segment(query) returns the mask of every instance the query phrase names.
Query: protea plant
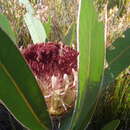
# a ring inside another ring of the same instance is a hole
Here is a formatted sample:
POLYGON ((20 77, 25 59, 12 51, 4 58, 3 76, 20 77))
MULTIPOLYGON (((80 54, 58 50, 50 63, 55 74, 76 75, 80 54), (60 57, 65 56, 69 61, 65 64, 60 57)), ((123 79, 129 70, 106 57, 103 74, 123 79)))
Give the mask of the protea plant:
POLYGON ((58 128, 62 130, 83 130, 89 123, 91 119, 97 103, 99 96, 99 92, 101 84, 103 74, 104 56, 104 32, 103 25, 98 20, 98 15, 96 11, 92 0, 81 0, 79 8, 79 14, 77 26, 77 51, 62 43, 45 43, 47 37, 46 32, 44 28, 42 23, 35 17, 33 9, 29 5, 28 3, 24 2, 27 7, 27 13, 24 17, 25 23, 26 23, 32 38, 34 44, 29 45, 25 48, 21 49, 21 53, 14 43, 10 39, 12 35, 10 35, 9 27, 0 29, 0 37, 4 41, 0 45, 0 80, 0 86, 2 91, 0 91, 0 98, 11 111, 20 122, 32 130, 53 130, 53 125, 52 116, 62 115, 70 110, 68 109, 74 110, 64 116, 68 116, 62 120, 61 125, 58 124, 58 128), (7 44, 3 44, 5 40, 7 44), (7 52, 9 56, 7 58, 7 52), (9 99, 6 95, 8 95, 9 99), (46 104, 48 107, 47 109, 46 104))
POLYGON ((73 107, 75 102, 77 89, 77 60, 78 52, 75 50, 61 43, 57 43, 49 42, 51 43, 47 43, 35 44, 36 45, 31 44, 26 48, 21 50, 22 53, 34 74, 36 79, 45 98, 48 108, 49 111, 51 115, 55 116, 63 114, 73 107))
MULTIPOLYGON (((23 124, 28 128, 32 130, 53 130, 53 125, 52 116, 61 115, 65 113, 74 106, 74 110, 67 114, 65 114, 66 118, 62 118, 60 125, 58 123, 58 129, 63 130, 82 130, 88 127, 94 114, 98 100, 102 91, 102 85, 106 86, 125 68, 130 64, 128 60, 130 56, 129 49, 129 35, 130 31, 125 33, 126 38, 117 40, 118 44, 113 44, 115 48, 107 51, 107 57, 108 65, 105 69, 105 75, 104 72, 105 47, 104 42, 104 28, 103 24, 99 21, 98 14, 94 6, 93 1, 95 0, 80 0, 79 12, 77 26, 77 51, 70 47, 61 43, 55 43, 51 42, 45 43, 46 38, 45 31, 42 24, 39 20, 34 17, 34 12, 27 2, 22 1, 27 7, 27 13, 24 18, 27 25, 29 29, 32 39, 34 43, 30 45, 26 48, 21 49, 21 53, 14 42, 10 27, 8 23, 8 20, 0 16, 0 37, 1 41, 0 46, 0 101, 7 106, 14 116, 23 124), (34 44, 39 43, 41 44, 34 44)), ((110 124, 111 128, 115 129, 119 124, 120 120, 117 120, 114 126, 110 124)))

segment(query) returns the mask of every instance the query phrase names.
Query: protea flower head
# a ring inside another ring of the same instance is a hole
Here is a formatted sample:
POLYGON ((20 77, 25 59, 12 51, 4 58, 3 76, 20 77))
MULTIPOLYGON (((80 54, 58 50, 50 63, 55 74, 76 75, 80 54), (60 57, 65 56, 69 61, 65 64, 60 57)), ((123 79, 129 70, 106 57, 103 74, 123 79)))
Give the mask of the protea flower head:
POLYGON ((29 45, 26 49, 22 49, 22 53, 35 76, 37 80, 41 90, 45 98, 48 108, 50 114, 55 116, 64 114, 66 112, 75 105, 74 104, 76 98, 77 74, 77 60, 78 52, 75 50, 61 43, 40 43, 42 44, 29 45))

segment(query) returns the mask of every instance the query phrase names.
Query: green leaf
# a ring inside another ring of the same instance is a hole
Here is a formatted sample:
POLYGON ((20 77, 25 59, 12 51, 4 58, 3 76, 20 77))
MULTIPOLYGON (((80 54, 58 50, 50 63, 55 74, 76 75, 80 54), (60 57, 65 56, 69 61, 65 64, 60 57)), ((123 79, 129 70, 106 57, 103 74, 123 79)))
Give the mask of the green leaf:
MULTIPOLYGON (((32 39, 34 44, 37 43, 41 43, 45 42, 47 38, 48 30, 47 31, 47 35, 46 33, 43 25, 40 20, 35 17, 35 11, 31 4, 29 0, 19 0, 19 2, 25 6, 27 11, 28 12, 24 15, 24 19, 26 24, 28 28, 32 39)), ((34 1, 33 1, 34 3, 36 2, 34 1)), ((47 26, 48 28, 48 25, 47 26)))
POLYGON ((78 27, 77 32, 78 32, 77 36, 79 39, 78 38, 79 50, 80 53, 79 58, 79 89, 77 101, 75 109, 73 115, 71 125, 71 130, 83 130, 89 123, 93 115, 99 96, 101 87, 101 83, 103 75, 104 61, 104 55, 105 51, 104 42, 104 29, 103 24, 98 21, 98 15, 95 8, 94 7, 93 0, 81 0, 80 7, 80 11, 78 27))
POLYGON ((51 34, 52 28, 51 18, 49 17, 48 21, 44 23, 43 24, 44 27, 47 35, 47 38, 49 38, 51 34))
POLYGON ((4 30, 8 35, 14 43, 16 43, 16 39, 15 34, 12 30, 10 26, 10 24, 6 16, 5 16, 1 14, 0 15, 0 29, 1 27, 3 31, 4 30))
POLYGON ((106 58, 108 63, 108 67, 105 70, 104 85, 105 86, 109 84, 123 71, 130 65, 130 59, 129 61, 130 57, 130 29, 128 29, 128 30, 124 32, 124 38, 118 38, 108 49, 107 47, 106 58))
POLYGON ((114 120, 110 122, 101 129, 102 130, 116 130, 118 127, 120 123, 120 120, 114 120))
POLYGON ((43 25, 39 19, 38 19, 34 16, 32 14, 26 13, 24 17, 24 19, 29 30, 31 37, 33 41, 33 43, 41 43, 45 42, 47 37, 46 34, 45 30, 44 29, 43 25))
POLYGON ((5 32, 0 29, 0 38, 1 42, 0 47, 0 98, 10 110, 19 121, 20 121, 25 125, 32 130, 37 130, 35 129, 42 130, 46 130, 50 128, 51 130, 51 121, 48 114, 47 109, 44 98, 36 81, 33 75, 28 66, 24 60, 21 54, 17 48, 6 34, 5 32))

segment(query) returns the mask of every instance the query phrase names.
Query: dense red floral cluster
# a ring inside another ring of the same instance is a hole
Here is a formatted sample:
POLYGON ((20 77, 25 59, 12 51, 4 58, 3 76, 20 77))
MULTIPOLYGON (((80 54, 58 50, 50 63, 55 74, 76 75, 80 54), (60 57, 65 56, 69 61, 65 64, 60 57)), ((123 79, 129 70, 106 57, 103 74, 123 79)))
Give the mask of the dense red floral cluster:
POLYGON ((68 110, 73 107, 75 102, 77 89, 76 87, 77 85, 77 60, 78 52, 75 50, 61 43, 42 43, 40 44, 30 45, 26 48, 21 50, 21 51, 27 62, 34 74, 41 90, 45 98, 48 108, 49 113, 52 115, 60 115, 64 113, 68 110))
POLYGON ((61 76, 63 77, 64 74, 71 75, 72 73, 72 69, 77 70, 77 60, 78 52, 75 50, 65 45, 57 43, 44 43, 40 44, 31 45, 27 48, 22 50, 22 52, 24 56, 31 68, 34 73, 39 79, 45 77, 47 78, 48 76, 51 77, 52 75, 60 77, 61 76))

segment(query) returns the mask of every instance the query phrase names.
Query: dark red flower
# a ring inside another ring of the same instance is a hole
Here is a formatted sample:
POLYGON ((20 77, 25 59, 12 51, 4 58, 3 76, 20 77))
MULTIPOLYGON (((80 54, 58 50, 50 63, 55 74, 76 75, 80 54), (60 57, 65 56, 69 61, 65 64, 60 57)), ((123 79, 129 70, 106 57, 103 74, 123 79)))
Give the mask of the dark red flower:
POLYGON ((67 46, 60 43, 42 43, 40 44, 30 45, 25 49, 21 51, 34 74, 39 84, 47 103, 50 113, 53 115, 61 114, 74 104, 76 94, 77 70, 77 60, 78 52, 75 50, 67 46))

